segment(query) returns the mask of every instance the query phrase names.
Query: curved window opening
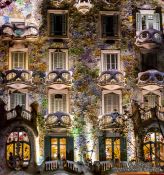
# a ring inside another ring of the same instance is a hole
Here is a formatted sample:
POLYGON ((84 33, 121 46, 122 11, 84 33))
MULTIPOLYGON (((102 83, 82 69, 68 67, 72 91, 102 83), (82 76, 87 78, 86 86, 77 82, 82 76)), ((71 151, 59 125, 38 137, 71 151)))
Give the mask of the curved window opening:
POLYGON ((151 131, 153 132, 148 132, 144 138, 144 155, 145 161, 150 162, 151 162, 155 165, 157 165, 164 166, 164 138, 163 138, 161 133, 157 131, 151 131))
POLYGON ((30 156, 31 152, 30 143, 28 135, 25 131, 21 130, 19 131, 17 131, 11 132, 7 139, 6 148, 6 157, 7 163, 10 168, 17 169, 19 170, 20 169, 28 167, 31 155, 30 156))

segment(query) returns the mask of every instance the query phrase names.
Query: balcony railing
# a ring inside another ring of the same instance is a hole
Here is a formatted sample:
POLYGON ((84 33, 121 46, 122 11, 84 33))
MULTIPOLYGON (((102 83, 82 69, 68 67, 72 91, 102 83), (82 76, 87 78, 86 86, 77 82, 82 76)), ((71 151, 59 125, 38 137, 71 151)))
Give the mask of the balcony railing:
POLYGON ((71 118, 69 114, 62 112, 55 112, 57 113, 52 113, 47 116, 46 121, 46 125, 47 129, 58 128, 69 128, 71 125, 71 118))
POLYGON ((164 72, 161 72, 157 70, 147 70, 149 71, 142 72, 138 74, 138 85, 143 88, 147 90, 156 90, 164 86, 164 72))
POLYGON ((62 69, 58 68, 54 70, 50 72, 49 72, 46 78, 46 83, 51 87, 55 89, 63 89, 70 86, 71 82, 71 75, 69 71, 62 69))
POLYGON ((146 29, 148 30, 144 30, 139 32, 138 33, 136 36, 136 40, 135 44, 140 48, 148 49, 152 49, 157 48, 161 46, 163 42, 162 33, 159 31, 155 29, 146 29))
POLYGON ((106 89, 113 90, 119 89, 124 87, 125 84, 124 77, 123 73, 119 71, 114 69, 109 69, 111 70, 103 71, 99 77, 98 82, 100 86, 106 89))
POLYGON ((26 24, 21 23, 15 24, 9 23, 7 23, 1 26, 1 32, 2 38, 6 39, 9 38, 7 39, 17 38, 15 39, 22 38, 32 38, 38 36, 39 32, 38 28, 33 24, 31 24, 27 26, 24 25, 26 24))

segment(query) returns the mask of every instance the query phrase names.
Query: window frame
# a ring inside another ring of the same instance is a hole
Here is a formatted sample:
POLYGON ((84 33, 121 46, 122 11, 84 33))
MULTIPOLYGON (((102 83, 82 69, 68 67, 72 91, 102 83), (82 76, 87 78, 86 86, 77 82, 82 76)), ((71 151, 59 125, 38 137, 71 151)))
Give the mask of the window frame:
POLYGON ((105 70, 104 65, 104 59, 105 59, 104 55, 109 54, 117 54, 117 69, 115 70, 121 71, 121 67, 120 56, 120 50, 101 50, 101 72, 103 72, 105 70))
POLYGON ((105 156, 106 160, 108 160, 107 157, 106 150, 108 145, 109 147, 109 144, 106 144, 106 140, 109 139, 111 140, 111 147, 112 153, 111 151, 112 156, 111 154, 112 158, 113 159, 109 159, 114 161, 115 160, 116 160, 114 153, 116 147, 115 142, 117 140, 119 140, 119 148, 120 146, 119 151, 120 155, 119 153, 119 158, 118 158, 120 162, 121 160, 121 137, 106 137, 105 140, 105 152, 106 158, 105 156))
POLYGON ((153 15, 153 29, 155 29, 159 31, 161 31, 161 20, 160 13, 155 11, 155 10, 150 9, 144 10, 146 9, 140 9, 136 14, 136 34, 142 31, 143 30, 149 30, 149 28, 147 28, 148 26, 148 21, 146 20, 146 29, 143 29, 142 27, 143 25, 142 20, 142 16, 147 15, 145 16, 152 15, 153 15), (157 24, 158 22, 158 26, 157 24))
MULTIPOLYGON (((49 71, 52 71, 56 69, 51 70, 53 69, 51 69, 52 65, 51 67, 52 63, 52 53, 53 53, 58 49, 49 49, 49 71)), ((64 52, 66 57, 65 59, 66 59, 65 65, 67 65, 65 67, 67 68, 64 70, 68 70, 69 68, 68 54, 68 50, 66 49, 60 49, 62 53, 63 52, 64 52)))
POLYGON ((48 34, 49 38, 55 38, 64 39, 68 39, 69 37, 69 29, 68 14, 68 10, 48 10, 47 13, 48 28, 48 34), (51 27, 50 14, 63 15, 67 15, 66 18, 66 35, 54 35, 56 34, 51 35, 51 27))
POLYGON ((159 97, 158 100, 159 100, 158 103, 160 107, 162 102, 161 92, 159 90, 153 91, 149 92, 151 91, 143 90, 142 93, 142 103, 143 105, 142 106, 144 107, 144 97, 145 95, 149 95, 151 93, 158 96, 159 97))
POLYGON ((25 66, 24 70, 28 70, 28 49, 26 48, 19 48, 21 49, 17 48, 10 48, 9 51, 9 70, 13 69, 13 65, 12 54, 14 52, 24 52, 25 54, 25 66))
POLYGON ((102 106, 101 104, 102 108, 101 112, 103 116, 105 113, 105 95, 108 94, 113 93, 117 95, 119 95, 119 111, 117 112, 122 113, 122 92, 120 90, 108 91, 110 90, 105 90, 103 91, 102 92, 102 106))
MULTIPOLYGON (((52 146, 55 145, 57 146, 57 152, 59 155, 60 151, 61 145, 64 145, 66 149, 66 151, 65 149, 66 153, 65 158, 67 158, 67 139, 66 137, 51 137, 50 140, 50 159, 53 160, 52 157, 52 146), (60 144, 60 141, 61 139, 65 139, 66 143, 66 144, 60 144), (57 139, 57 144, 52 144, 52 139, 57 139)), ((58 156, 57 154, 57 158, 58 160, 58 156)), ((61 154, 60 157, 61 159, 61 154)))
POLYGON ((69 113, 70 109, 70 102, 69 95, 70 95, 68 90, 67 89, 63 90, 58 90, 50 89, 48 93, 48 112, 51 113, 52 113, 51 110, 51 95, 60 94, 66 95, 66 110, 64 111, 60 111, 62 112, 69 113))
POLYGON ((8 138, 10 135, 10 134, 15 133, 17 132, 18 134, 18 140, 16 141, 7 142, 7 141, 6 139, 5 150, 5 157, 7 162, 10 160, 7 160, 7 154, 8 150, 7 149, 8 145, 12 145, 11 144, 13 145, 13 149, 14 155, 12 156, 15 156, 15 144, 18 142, 23 143, 21 144, 22 146, 22 154, 24 157, 24 151, 23 153, 24 148, 24 144, 27 144, 29 147, 30 152, 29 156, 30 156, 29 160, 23 160, 23 162, 28 162, 28 166, 27 167, 31 164, 30 163, 32 156, 32 150, 30 138, 28 132, 27 132, 23 129, 19 130, 19 128, 17 128, 11 132, 10 132, 9 136, 8 134, 7 140, 8 138), (27 134, 29 141, 28 142, 23 140, 24 141, 19 141, 19 133, 22 132, 23 132, 27 134))
POLYGON ((115 39, 113 40, 118 39, 120 38, 120 24, 121 26, 120 21, 120 12, 118 11, 100 11, 99 18, 99 34, 101 39, 112 39, 110 40, 115 39), (102 16, 116 16, 117 15, 118 17, 117 30, 118 30, 117 32, 117 36, 103 36, 102 33, 103 33, 102 30, 103 32, 102 25, 102 16))

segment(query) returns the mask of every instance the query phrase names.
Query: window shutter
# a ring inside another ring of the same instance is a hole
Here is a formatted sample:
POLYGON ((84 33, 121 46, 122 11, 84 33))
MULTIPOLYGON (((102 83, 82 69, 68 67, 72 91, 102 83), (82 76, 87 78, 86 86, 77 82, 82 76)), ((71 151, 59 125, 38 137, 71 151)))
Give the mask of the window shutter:
POLYGON ((67 103, 66 98, 66 94, 65 94, 61 97, 63 97, 63 111, 66 112, 67 112, 66 105, 66 101, 67 103))
POLYGON ((119 16, 118 15, 114 15, 113 18, 113 28, 114 36, 118 36, 118 20, 119 16))
POLYGON ((66 143, 66 159, 72 161, 74 161, 74 138, 72 137, 67 137, 66 140, 67 138, 66 143))
POLYGON ((12 54, 12 64, 11 65, 13 69, 22 68, 20 69, 25 69, 26 67, 26 53, 24 52, 12 52, 11 56, 12 54))
POLYGON ((45 136, 44 141, 44 156, 46 161, 49 161, 51 158, 51 149, 50 136, 45 136))
POLYGON ((127 141, 125 137, 121 138, 121 161, 127 161, 127 141))
POLYGON ((114 112, 114 108, 115 109, 119 112, 119 95, 117 94, 111 93, 109 94, 105 94, 104 97, 104 113, 109 113, 114 112))
POLYGON ((67 20, 67 15, 65 14, 66 15, 62 15, 62 35, 66 35, 67 27, 66 18, 67 20))
POLYGON ((159 13, 155 13, 154 16, 153 21, 154 19, 153 24, 153 28, 160 31, 160 17, 159 13))
POLYGON ((55 112, 55 106, 54 108, 55 103, 54 105, 55 97, 53 93, 50 97, 50 112, 53 113, 55 112))
POLYGON ((66 53, 65 52, 61 52, 62 67, 64 69, 66 69, 66 53))
POLYGON ((100 161, 105 161, 106 159, 106 153, 105 150, 106 152, 105 143, 105 138, 102 136, 100 136, 99 139, 99 157, 100 161))
POLYGON ((140 13, 136 13, 136 31, 141 31, 142 29, 142 18, 140 13))
POLYGON ((103 54, 103 71, 106 71, 108 67, 108 65, 106 64, 108 64, 107 60, 108 54, 103 54))
POLYGON ((55 21, 56 23, 55 16, 53 13, 48 14, 50 15, 50 35, 54 35, 54 26, 56 25, 55 21))
POLYGON ((113 105, 112 109, 111 113, 112 112, 116 109, 119 113, 119 95, 117 94, 112 94, 112 98, 113 96, 112 101, 112 105, 113 105))
POLYGON ((21 101, 22 99, 22 104, 20 104, 24 107, 22 108, 26 108, 26 94, 21 94, 21 99, 22 97, 21 101))
POLYGON ((106 31, 107 33, 106 29, 107 21, 107 17, 105 16, 101 16, 102 24, 102 37, 106 37, 106 31))
POLYGON ((11 109, 15 108, 15 97, 14 99, 15 94, 13 92, 10 96, 10 107, 11 109))

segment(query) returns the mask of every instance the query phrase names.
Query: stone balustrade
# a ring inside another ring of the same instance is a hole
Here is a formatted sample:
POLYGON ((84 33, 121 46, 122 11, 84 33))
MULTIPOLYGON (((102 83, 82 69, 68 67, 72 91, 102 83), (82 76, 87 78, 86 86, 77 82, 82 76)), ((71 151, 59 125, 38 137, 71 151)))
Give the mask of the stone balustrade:
POLYGON ((54 161, 46 161, 45 164, 45 171, 51 171, 59 169, 58 168, 58 161, 56 160, 52 160, 54 161))
POLYGON ((59 112, 49 114, 46 119, 46 125, 47 129, 49 129, 55 127, 63 127, 67 128, 71 126, 71 120, 70 115, 64 112, 61 112, 57 111, 59 112))

